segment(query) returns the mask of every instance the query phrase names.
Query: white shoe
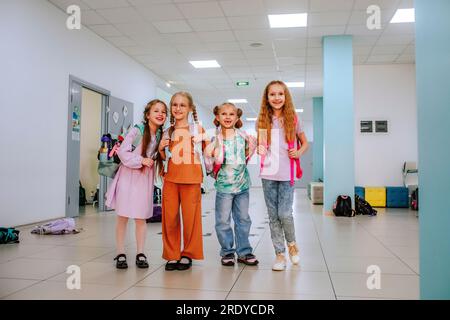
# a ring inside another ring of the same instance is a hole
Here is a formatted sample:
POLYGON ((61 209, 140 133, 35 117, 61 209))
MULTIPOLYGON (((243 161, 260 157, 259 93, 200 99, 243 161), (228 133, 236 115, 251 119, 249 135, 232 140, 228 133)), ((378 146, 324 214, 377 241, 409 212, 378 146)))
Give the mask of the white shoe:
POLYGON ((300 261, 299 252, 299 250, 295 242, 290 243, 292 244, 288 244, 288 250, 291 262, 295 265, 298 265, 300 261))
POLYGON ((279 253, 278 255, 277 253, 276 259, 272 267, 272 270, 277 271, 284 271, 286 268, 286 259, 283 253, 279 253))

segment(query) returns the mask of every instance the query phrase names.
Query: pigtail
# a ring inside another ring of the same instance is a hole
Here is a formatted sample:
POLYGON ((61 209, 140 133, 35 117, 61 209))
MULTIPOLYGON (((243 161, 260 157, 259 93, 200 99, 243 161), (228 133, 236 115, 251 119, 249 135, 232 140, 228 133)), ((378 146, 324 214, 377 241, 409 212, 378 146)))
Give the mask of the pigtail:
POLYGON ((197 112, 196 107, 193 103, 192 106, 192 110, 193 118, 195 123, 198 124, 198 116, 197 112))
POLYGON ((172 114, 172 113, 171 111, 170 118, 170 126, 168 132, 169 139, 171 138, 173 133, 175 129, 175 119, 172 114))
POLYGON ((243 122, 242 122, 241 118, 243 114, 243 113, 242 109, 238 108, 237 109, 237 115, 238 119, 235 125, 235 128, 239 129, 243 126, 243 122))
MULTIPOLYGON (((214 115, 216 116, 220 115, 219 114, 220 107, 219 106, 215 106, 213 110, 214 115)), ((217 129, 220 125, 220 122, 218 121, 216 117, 215 117, 213 121, 213 123, 217 129)))

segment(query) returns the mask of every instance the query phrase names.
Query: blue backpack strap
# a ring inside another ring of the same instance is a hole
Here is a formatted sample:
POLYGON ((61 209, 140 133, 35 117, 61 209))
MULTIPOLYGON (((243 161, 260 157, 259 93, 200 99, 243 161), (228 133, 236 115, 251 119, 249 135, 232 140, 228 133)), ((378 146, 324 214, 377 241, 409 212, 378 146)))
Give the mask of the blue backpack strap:
MULTIPOLYGON (((138 134, 135 139, 133 145, 136 146, 140 143, 140 140, 144 134, 145 128, 145 124, 136 124, 134 127, 138 129, 138 134), (136 142, 138 143, 135 143, 136 142)), ((161 140, 162 136, 162 130, 158 128, 156 132, 156 140, 158 145, 161 140)))
POLYGON ((158 128, 156 132, 156 139, 158 146, 159 144, 159 142, 161 141, 162 135, 161 133, 162 131, 163 130, 158 128))
POLYGON ((136 148, 139 145, 144 134, 145 126, 144 124, 136 124, 134 127, 138 129, 138 133, 135 138, 133 142, 133 146, 136 148))
POLYGON ((138 129, 141 135, 145 134, 144 133, 145 128, 145 124, 141 123, 142 124, 136 124, 134 127, 138 129))

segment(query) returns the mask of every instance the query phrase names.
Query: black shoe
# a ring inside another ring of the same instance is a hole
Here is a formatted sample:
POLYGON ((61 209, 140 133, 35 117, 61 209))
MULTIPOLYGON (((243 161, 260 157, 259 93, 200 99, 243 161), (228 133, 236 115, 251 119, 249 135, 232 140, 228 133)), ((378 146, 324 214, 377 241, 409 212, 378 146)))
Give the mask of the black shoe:
POLYGON ((174 262, 168 261, 165 266, 165 270, 167 271, 171 271, 179 269, 178 268, 178 262, 174 262))
POLYGON ((126 259, 126 255, 124 254, 118 254, 114 259, 116 262, 116 268, 119 269, 127 269, 128 267, 127 261, 126 259))
POLYGON ((246 265, 252 266, 256 266, 259 262, 256 258, 256 256, 250 253, 246 255, 241 257, 238 257, 238 261, 239 263, 243 263, 246 265))
POLYGON ((182 256, 180 260, 178 262, 177 270, 188 270, 192 265, 192 259, 186 256, 182 256), (188 261, 188 263, 184 263, 180 262, 184 259, 187 259, 188 261))
POLYGON ((139 268, 148 268, 149 266, 148 261, 147 263, 147 258, 143 253, 139 253, 136 257, 136 266, 139 268))
POLYGON ((224 266, 234 266, 235 264, 235 254, 233 253, 231 253, 226 255, 221 258, 221 264, 224 266))

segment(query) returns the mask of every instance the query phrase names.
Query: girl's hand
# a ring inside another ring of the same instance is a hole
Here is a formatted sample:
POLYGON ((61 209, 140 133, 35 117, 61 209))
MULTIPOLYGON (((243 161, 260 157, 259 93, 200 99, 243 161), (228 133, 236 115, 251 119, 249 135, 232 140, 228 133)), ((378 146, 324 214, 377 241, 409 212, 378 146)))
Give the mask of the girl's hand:
POLYGON ((263 156, 265 156, 267 153, 267 148, 265 146, 261 145, 260 144, 257 148, 257 151, 258 155, 263 156))
POLYGON ((158 150, 160 151, 158 152, 163 152, 165 148, 169 145, 170 141, 169 139, 162 139, 160 142, 158 150))
POLYGON ((142 161, 142 165, 145 166, 149 167, 149 168, 153 166, 154 162, 155 161, 150 158, 143 158, 142 161))
POLYGON ((290 149, 288 150, 289 158, 294 159, 299 159, 301 155, 300 152, 300 150, 294 149, 290 149))

